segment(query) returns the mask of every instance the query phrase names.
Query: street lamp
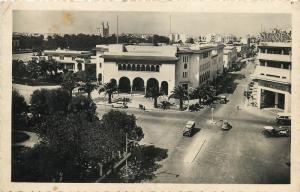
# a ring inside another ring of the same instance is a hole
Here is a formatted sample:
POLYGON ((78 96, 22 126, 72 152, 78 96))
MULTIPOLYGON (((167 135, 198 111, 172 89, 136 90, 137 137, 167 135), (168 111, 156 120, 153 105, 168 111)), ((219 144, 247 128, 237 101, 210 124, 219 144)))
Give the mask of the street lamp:
POLYGON ((128 157, 128 144, 131 142, 139 142, 135 140, 132 140, 128 139, 128 135, 126 132, 125 136, 126 134, 126 150, 125 165, 125 174, 126 182, 128 182, 128 159, 127 161, 128 157))
POLYGON ((213 116, 214 108, 212 106, 211 110, 212 114, 211 124, 215 124, 216 122, 214 120, 213 116))

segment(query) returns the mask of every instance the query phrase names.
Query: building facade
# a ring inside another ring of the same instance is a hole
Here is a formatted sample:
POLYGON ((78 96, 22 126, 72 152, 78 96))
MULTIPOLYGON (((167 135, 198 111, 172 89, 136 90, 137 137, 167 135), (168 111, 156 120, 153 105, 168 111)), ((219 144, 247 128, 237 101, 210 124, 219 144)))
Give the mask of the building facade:
POLYGON ((256 87, 256 94, 254 95, 257 107, 262 108, 278 108, 283 110, 286 112, 291 112, 291 48, 291 43, 281 42, 261 42, 258 47, 259 49, 258 58, 259 64, 256 68, 252 76, 253 80, 255 81, 256 87))
POLYGON ((33 56, 32 59, 37 61, 42 60, 50 60, 52 59, 59 63, 63 64, 65 70, 74 71, 72 72, 84 71, 86 67, 86 65, 91 64, 90 62, 90 58, 91 54, 89 51, 76 51, 64 49, 58 49, 56 50, 46 50, 44 51, 42 56, 33 56))
POLYGON ((97 75, 97 79, 100 84, 104 83, 113 82, 118 86, 121 92, 134 93, 146 93, 147 89, 154 86, 160 89, 164 94, 169 95, 175 86, 182 85, 187 88, 190 87, 197 87, 209 81, 215 80, 223 71, 223 45, 210 45, 172 46, 168 45, 158 46, 125 45, 115 44, 110 46, 101 45, 97 45, 96 49, 97 53, 93 61, 96 65, 97 75))
POLYGON ((97 51, 97 55, 101 55, 99 61, 99 62, 103 62, 100 69, 100 63, 97 64, 98 81, 103 83, 114 82, 119 88, 120 92, 135 93, 145 93, 151 87, 155 87, 163 91, 167 96, 175 86, 175 68, 178 58, 176 57, 177 47, 175 46, 150 46, 128 45, 126 46, 118 44, 108 46, 108 52, 102 52, 102 50, 97 51))
POLYGON ((224 65, 224 70, 228 70, 232 68, 232 65, 236 62, 237 58, 237 51, 236 47, 232 46, 226 46, 224 49, 223 59, 224 65))

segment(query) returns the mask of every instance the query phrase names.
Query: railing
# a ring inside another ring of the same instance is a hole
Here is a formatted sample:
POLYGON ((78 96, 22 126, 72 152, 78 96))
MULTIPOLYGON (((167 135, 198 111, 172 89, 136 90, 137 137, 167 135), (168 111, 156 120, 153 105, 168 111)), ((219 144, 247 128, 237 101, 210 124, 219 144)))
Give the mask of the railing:
POLYGON ((257 79, 259 79, 271 81, 283 83, 291 83, 291 70, 287 69, 275 68, 273 67, 257 66, 252 76, 252 78, 257 79))
POLYGON ((287 62, 291 62, 291 56, 289 55, 276 54, 264 53, 259 53, 258 55, 258 59, 267 60, 278 61, 287 62))

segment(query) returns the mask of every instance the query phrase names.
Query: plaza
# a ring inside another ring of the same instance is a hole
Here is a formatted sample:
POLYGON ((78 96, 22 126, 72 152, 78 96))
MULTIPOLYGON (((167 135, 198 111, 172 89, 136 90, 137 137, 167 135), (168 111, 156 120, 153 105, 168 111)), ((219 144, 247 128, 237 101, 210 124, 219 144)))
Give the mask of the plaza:
MULTIPOLYGON (((147 182, 156 183, 239 183, 249 184, 253 183, 262 184, 283 183, 289 183, 290 173, 289 169, 290 155, 290 138, 267 138, 262 134, 263 126, 270 125, 275 125, 274 118, 276 114, 267 110, 258 109, 247 104, 246 98, 242 96, 247 83, 251 80, 249 76, 254 69, 254 63, 250 63, 240 72, 246 78, 233 80, 238 85, 233 93, 229 95, 229 102, 226 104, 217 104, 213 118, 218 122, 214 125, 210 124, 211 115, 210 108, 206 108, 199 112, 181 112, 152 110, 144 111, 135 108, 121 109, 136 116, 138 124, 143 127, 145 133, 145 137, 140 143, 140 145, 154 145, 157 147, 168 150, 168 157, 161 162, 162 167, 155 172, 155 179, 147 182), (185 125, 188 120, 194 120, 199 131, 192 137, 185 137, 181 135, 185 125), (221 131, 221 120, 228 120, 234 128, 227 132, 221 131), (237 105, 241 106, 240 110, 235 109, 237 105)), ((105 113, 105 105, 98 105, 97 111, 100 116, 105 113)), ((111 109, 108 105, 106 111, 111 109)))

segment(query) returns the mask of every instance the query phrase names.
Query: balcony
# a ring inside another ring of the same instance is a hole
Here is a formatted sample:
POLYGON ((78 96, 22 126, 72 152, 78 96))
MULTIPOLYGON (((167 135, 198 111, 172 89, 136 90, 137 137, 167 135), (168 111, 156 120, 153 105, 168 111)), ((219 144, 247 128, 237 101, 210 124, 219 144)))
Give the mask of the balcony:
POLYGON ((259 53, 258 56, 259 61, 260 59, 263 60, 277 61, 284 62, 291 62, 291 56, 289 55, 274 54, 264 53, 259 53))
POLYGON ((251 76, 251 78, 275 82, 286 84, 290 84, 291 82, 291 70, 278 68, 269 67, 261 66, 257 66, 254 72, 251 76))

